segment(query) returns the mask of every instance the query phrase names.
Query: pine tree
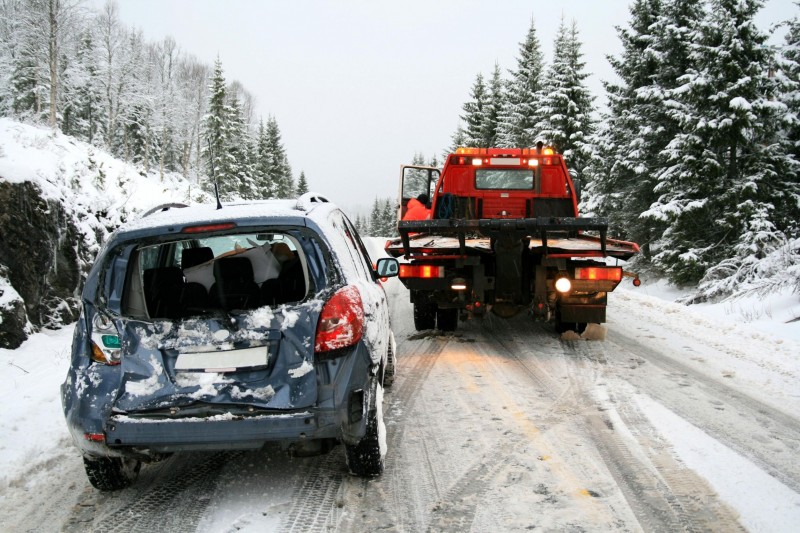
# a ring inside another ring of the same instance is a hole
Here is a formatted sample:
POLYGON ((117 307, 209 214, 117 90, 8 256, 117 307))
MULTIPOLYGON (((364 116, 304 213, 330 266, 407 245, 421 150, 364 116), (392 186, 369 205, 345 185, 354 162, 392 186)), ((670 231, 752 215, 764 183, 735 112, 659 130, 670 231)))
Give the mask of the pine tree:
POLYGON ((786 105, 788 110, 792 115, 786 133, 787 148, 796 160, 800 160, 800 115, 800 77, 800 19, 796 17, 786 22, 787 30, 785 38, 785 43, 782 47, 779 65, 780 72, 783 76, 784 85, 781 91, 781 101, 786 105))
POLYGON ((787 155, 779 139, 785 116, 785 108, 776 103, 776 82, 768 76, 774 64, 773 52, 766 44, 766 37, 753 25, 753 17, 761 6, 760 0, 711 0, 705 21, 697 29, 691 54, 692 66, 681 80, 685 83, 673 92, 672 116, 679 121, 682 130, 667 147, 668 167, 660 173, 657 189, 661 197, 646 214, 669 222, 661 249, 654 259, 678 283, 695 282, 705 277, 710 266, 722 265, 708 273, 715 279, 727 276, 749 257, 760 258, 782 242, 785 230, 797 219, 799 193, 794 160, 787 155))
POLYGON ((267 130, 262 119, 259 123, 255 144, 253 160, 253 177, 255 188, 255 193, 257 197, 266 199, 276 197, 277 193, 277 188, 274 182, 271 174, 271 170, 273 163, 270 148, 270 142, 267 130))
POLYGON ((270 115, 267 124, 267 140, 271 163, 269 174, 272 182, 275 187, 275 193, 278 198, 289 198, 294 196, 294 184, 292 179, 291 168, 288 161, 282 141, 280 131, 276 119, 270 115))
POLYGON ((449 154, 455 152, 457 148, 462 147, 468 146, 468 142, 466 134, 461 124, 460 123, 451 138, 451 144, 449 148, 445 152, 442 157, 446 157, 448 153, 449 154))
POLYGON ((236 186, 240 199, 255 199, 259 198, 256 185, 253 178, 253 166, 250 160, 250 140, 247 125, 244 121, 240 104, 236 96, 232 96, 226 108, 226 120, 228 133, 225 151, 228 164, 228 172, 236 186))
MULTIPOLYGON (((607 217, 614 236, 640 243, 645 258, 651 258, 650 245, 663 231, 658 220, 639 217, 658 197, 653 191, 655 173, 659 167, 659 154, 669 140, 666 125, 673 121, 667 119, 662 97, 663 88, 654 81, 665 64, 663 51, 658 50, 665 37, 655 35, 659 20, 663 21, 660 27, 664 28, 665 18, 661 18, 663 0, 637 0, 630 7, 631 17, 628 28, 617 28, 623 51, 620 58, 608 58, 620 80, 616 83, 605 83, 610 108, 593 139, 593 145, 602 147, 590 161, 584 208, 593 214, 607 217)), ((669 42, 672 46, 685 48, 688 42, 669 42)))
MULTIPOLYGON (((215 63, 214 71, 211 80, 210 93, 207 113, 204 119, 204 135, 206 144, 203 149, 208 166, 208 176, 217 183, 221 197, 229 198, 229 193, 236 190, 233 177, 228 174, 227 149, 229 145, 227 122, 228 113, 226 102, 226 86, 221 63, 218 57, 215 63)), ((213 192, 214 182, 205 183, 205 189, 213 192)))
POLYGON ((383 236, 391 238, 397 236, 397 210, 393 204, 392 200, 389 198, 385 198, 381 212, 381 225, 383 230, 380 236, 383 236))
POLYGON ((498 127, 500 115, 505 106, 505 94, 499 65, 495 63, 495 67, 488 88, 487 100, 482 111, 481 124, 481 146, 490 147, 498 146, 498 127))
POLYGON ((310 191, 309 189, 304 172, 301 170, 298 180, 296 193, 298 197, 310 191))
POLYGON ((470 95, 471 99, 463 105, 464 114, 461 118, 466 127, 464 130, 464 137, 465 143, 461 146, 480 147, 485 147, 483 122, 485 117, 485 107, 487 107, 489 98, 487 94, 486 87, 483 79, 483 75, 479 72, 472 87, 470 95))
POLYGON ((568 28, 563 18, 555 40, 553 62, 550 66, 544 87, 544 95, 540 102, 543 117, 537 125, 538 137, 564 155, 573 178, 581 178, 591 156, 589 138, 594 128, 592 117, 593 110, 592 97, 585 83, 588 74, 584 70, 585 64, 582 60, 581 44, 578 38, 577 24, 573 22, 568 28))
POLYGON ((544 61, 535 27, 534 21, 531 19, 531 25, 524 42, 520 43, 520 50, 517 62, 517 69, 511 73, 512 77, 506 90, 506 99, 498 120, 498 146, 507 147, 527 147, 534 146, 537 140, 535 136, 535 126, 541 119, 538 102, 541 96, 544 61))
POLYGON ((370 216, 369 223, 369 230, 368 234, 373 237, 377 236, 381 236, 383 231, 381 214, 382 216, 381 206, 379 202, 378 198, 376 198, 373 204, 370 216))

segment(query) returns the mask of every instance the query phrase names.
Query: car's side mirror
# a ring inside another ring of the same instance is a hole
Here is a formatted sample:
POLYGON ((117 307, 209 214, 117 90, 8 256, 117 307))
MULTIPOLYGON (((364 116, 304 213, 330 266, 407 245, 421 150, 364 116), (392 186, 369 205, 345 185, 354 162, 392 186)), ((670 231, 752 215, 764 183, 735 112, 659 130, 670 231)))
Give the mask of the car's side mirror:
POLYGON ((399 275, 399 263, 396 258, 385 257, 378 259, 375 270, 379 278, 384 278, 393 277, 399 275))

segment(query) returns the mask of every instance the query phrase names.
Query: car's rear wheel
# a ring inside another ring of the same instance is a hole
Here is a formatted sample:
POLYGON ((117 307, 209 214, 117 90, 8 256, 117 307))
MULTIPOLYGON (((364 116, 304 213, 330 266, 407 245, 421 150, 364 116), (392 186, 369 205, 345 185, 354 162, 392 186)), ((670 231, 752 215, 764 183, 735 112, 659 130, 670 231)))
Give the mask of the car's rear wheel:
POLYGON ((116 457, 108 458, 94 458, 84 457, 84 464, 86 473, 89 480, 92 485, 99 490, 104 491, 113 491, 125 488, 131 485, 138 476, 139 471, 141 467, 141 462, 135 459, 121 458, 116 457))
POLYGON ((386 388, 393 386, 396 369, 395 362, 395 356, 393 348, 393 342, 389 342, 387 357, 386 367, 384 371, 383 385, 386 388))
POLYGON ((375 394, 375 405, 368 411, 366 433, 358 444, 352 445, 345 444, 347 464, 351 473, 361 477, 375 477, 383 474, 385 456, 381 449, 381 436, 385 440, 385 434, 381 435, 386 430, 381 427, 383 423, 382 410, 382 387, 376 383, 375 394))
POLYGON ((457 329, 458 315, 458 309, 452 308, 454 309, 437 309, 436 314, 436 318, 439 331, 454 331, 457 329))
POLYGON ((414 321, 415 329, 418 331, 434 329, 436 324, 436 309, 435 305, 427 302, 415 302, 413 306, 414 316, 414 321))

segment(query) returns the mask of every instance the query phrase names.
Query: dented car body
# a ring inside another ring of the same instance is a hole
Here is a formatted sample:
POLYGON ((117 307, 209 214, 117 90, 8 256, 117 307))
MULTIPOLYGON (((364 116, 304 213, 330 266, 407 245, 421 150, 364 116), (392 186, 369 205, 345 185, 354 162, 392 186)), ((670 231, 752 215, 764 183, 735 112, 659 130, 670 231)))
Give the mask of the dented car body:
MULTIPOLYGON (((89 275, 82 297, 83 308, 73 339, 71 367, 61 391, 68 428, 83 456, 89 480, 100 490, 114 490, 131 484, 142 461, 152 461, 176 451, 259 448, 271 440, 301 451, 323 451, 339 441, 345 444, 350 471, 367 476, 381 474, 385 452, 381 407, 382 387, 391 383, 394 372, 394 340, 390 329, 386 296, 367 253, 352 224, 333 204, 308 194, 298 200, 256 202, 222 207, 200 206, 163 210, 120 228, 101 251, 89 275)), ((383 258, 376 265, 383 277, 397 274, 396 260, 383 258)))

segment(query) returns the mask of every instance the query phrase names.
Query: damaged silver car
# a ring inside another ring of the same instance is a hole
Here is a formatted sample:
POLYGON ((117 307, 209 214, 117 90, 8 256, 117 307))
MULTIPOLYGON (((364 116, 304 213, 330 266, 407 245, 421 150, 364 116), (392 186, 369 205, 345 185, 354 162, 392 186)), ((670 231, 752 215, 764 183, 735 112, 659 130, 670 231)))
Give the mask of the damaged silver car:
POLYGON ((387 449, 382 414, 382 390, 393 382, 395 345, 389 322, 388 303, 379 278, 397 275, 397 260, 381 257, 374 266, 353 225, 339 209, 319 196, 308 194, 297 200, 276 200, 214 206, 174 207, 158 211, 119 228, 100 252, 82 293, 82 312, 74 333, 71 366, 61 392, 68 427, 82 455, 89 480, 100 491, 124 488, 135 480, 142 462, 154 461, 176 451, 261 448, 267 441, 278 441, 296 453, 321 453, 343 442, 350 472, 363 476, 381 475, 387 449))

